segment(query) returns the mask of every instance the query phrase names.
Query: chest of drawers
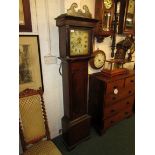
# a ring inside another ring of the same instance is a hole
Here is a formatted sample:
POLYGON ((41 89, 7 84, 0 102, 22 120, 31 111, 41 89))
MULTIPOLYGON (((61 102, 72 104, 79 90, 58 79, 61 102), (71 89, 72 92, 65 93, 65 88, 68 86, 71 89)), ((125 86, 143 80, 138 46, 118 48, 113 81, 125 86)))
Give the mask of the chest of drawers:
POLYGON ((92 125, 97 129, 100 134, 104 133, 107 129, 115 124, 120 121, 132 115, 133 111, 134 98, 135 82, 134 72, 130 72, 124 75, 120 75, 112 77, 106 77, 101 73, 96 73, 89 76, 89 99, 88 104, 89 102, 88 108, 88 112, 92 117, 92 125))

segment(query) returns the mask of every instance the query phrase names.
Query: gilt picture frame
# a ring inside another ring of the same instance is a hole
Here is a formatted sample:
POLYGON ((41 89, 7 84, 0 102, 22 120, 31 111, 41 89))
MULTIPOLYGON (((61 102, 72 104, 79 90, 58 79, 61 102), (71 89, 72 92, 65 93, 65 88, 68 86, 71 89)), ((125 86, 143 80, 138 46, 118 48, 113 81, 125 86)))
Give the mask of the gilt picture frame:
POLYGON ((30 6, 30 4, 29 0, 19 0, 19 32, 32 32, 31 15, 30 6))
POLYGON ((20 92, 28 88, 33 89, 38 89, 41 87, 43 91, 44 90, 43 85, 42 72, 40 55, 39 40, 39 36, 37 35, 20 35, 19 38, 19 90, 20 92))

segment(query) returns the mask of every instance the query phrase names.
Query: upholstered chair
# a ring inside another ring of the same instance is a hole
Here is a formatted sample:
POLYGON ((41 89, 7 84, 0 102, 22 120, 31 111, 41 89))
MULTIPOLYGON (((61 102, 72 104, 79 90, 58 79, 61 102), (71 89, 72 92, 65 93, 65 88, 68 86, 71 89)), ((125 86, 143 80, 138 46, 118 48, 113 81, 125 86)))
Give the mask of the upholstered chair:
POLYGON ((19 97, 19 120, 20 134, 21 142, 23 150, 23 155, 61 155, 61 153, 56 146, 50 139, 50 135, 48 125, 47 119, 44 102, 43 99, 43 92, 41 89, 37 90, 29 89, 27 89, 22 92, 20 92, 19 97))

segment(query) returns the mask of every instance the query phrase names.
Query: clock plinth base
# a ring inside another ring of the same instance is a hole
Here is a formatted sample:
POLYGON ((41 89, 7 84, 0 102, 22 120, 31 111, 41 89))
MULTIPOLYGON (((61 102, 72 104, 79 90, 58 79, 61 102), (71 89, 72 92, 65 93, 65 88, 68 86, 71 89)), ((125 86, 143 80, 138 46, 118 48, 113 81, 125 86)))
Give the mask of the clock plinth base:
POLYGON ((70 121, 68 118, 64 117, 62 119, 62 125, 63 131, 62 131, 63 133, 62 134, 65 145, 69 151, 70 150, 71 150, 79 144, 80 142, 85 140, 89 138, 90 132, 90 118, 91 118, 88 114, 84 115, 74 120, 70 121))

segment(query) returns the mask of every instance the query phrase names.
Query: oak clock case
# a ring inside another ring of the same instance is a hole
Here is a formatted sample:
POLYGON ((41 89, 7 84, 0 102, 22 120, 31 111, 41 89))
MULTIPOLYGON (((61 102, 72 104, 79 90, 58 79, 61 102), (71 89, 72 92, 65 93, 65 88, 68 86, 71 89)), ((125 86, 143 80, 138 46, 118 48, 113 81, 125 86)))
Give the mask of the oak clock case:
POLYGON ((90 117, 87 112, 87 93, 88 71, 88 61, 91 56, 93 37, 93 30, 98 20, 89 18, 80 17, 72 16, 65 14, 56 17, 56 24, 59 29, 59 47, 60 57, 62 64, 62 69, 63 91, 64 113, 62 120, 62 129, 63 127, 62 133, 64 142, 66 146, 69 150, 75 147, 79 143, 83 140, 89 138, 90 128, 90 117))
POLYGON ((115 5, 114 4, 114 0, 96 0, 95 3, 95 18, 99 20, 99 22, 97 26, 95 31, 95 35, 97 39, 97 42, 102 42, 104 38, 109 36, 112 35, 113 31, 113 23, 114 13, 114 9, 115 5))

